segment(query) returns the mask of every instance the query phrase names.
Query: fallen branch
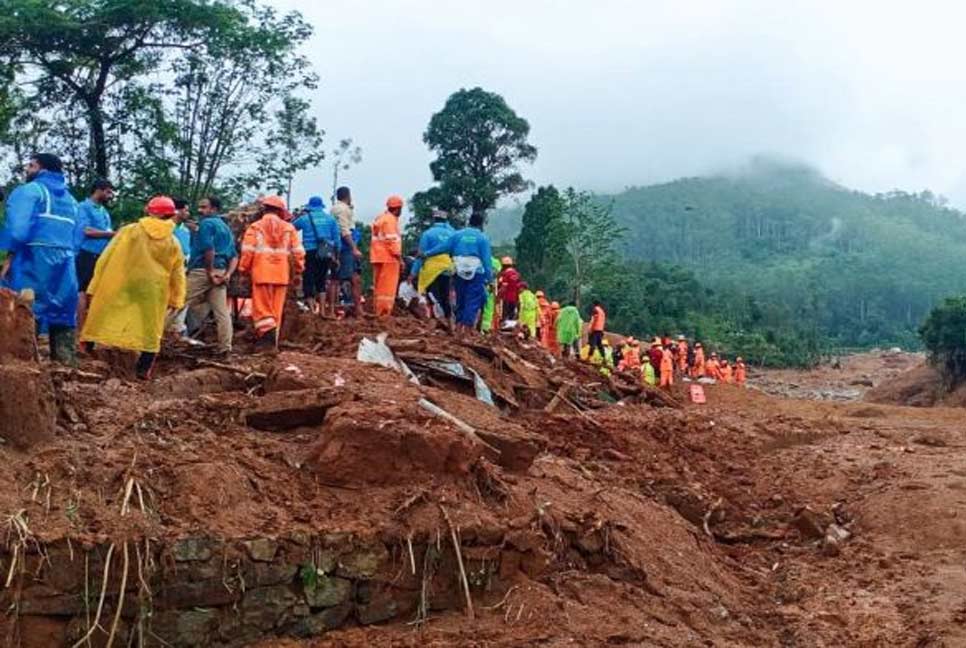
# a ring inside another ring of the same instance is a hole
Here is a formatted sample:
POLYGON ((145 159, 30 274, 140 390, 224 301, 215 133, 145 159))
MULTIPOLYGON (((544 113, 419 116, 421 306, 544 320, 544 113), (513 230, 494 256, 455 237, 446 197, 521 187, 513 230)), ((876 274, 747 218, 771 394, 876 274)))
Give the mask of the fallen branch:
POLYGON ((247 367, 236 367, 215 361, 204 359, 195 359, 195 363, 200 366, 209 367, 224 370, 246 377, 252 377, 261 380, 267 379, 267 374, 259 372, 247 367))
POLYGON ((567 395, 573 386, 569 384, 565 384, 560 387, 546 407, 544 409, 544 413, 552 413, 559 405, 567 395))
POLYGON ((471 620, 475 620, 475 613, 469 588, 468 579, 465 570, 458 538, 453 524, 446 509, 440 503, 440 509, 446 521, 450 531, 451 539, 457 558, 461 581, 464 590, 467 609, 467 615, 471 620))
POLYGON ((465 422, 446 411, 425 398, 422 398, 418 401, 420 406, 431 413, 452 423, 469 438, 473 441, 482 445, 495 453, 500 454, 499 450, 481 439, 474 428, 465 422))

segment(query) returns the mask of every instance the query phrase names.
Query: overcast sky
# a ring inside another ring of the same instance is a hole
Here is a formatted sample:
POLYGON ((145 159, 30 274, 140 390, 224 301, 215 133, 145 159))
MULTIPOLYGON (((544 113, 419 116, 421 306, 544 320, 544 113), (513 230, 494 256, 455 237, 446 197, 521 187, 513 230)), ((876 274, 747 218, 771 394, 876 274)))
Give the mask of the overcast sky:
MULTIPOLYGON (((531 142, 540 149, 536 164, 523 170, 532 181, 609 192, 735 166, 758 153, 771 153, 807 161, 841 184, 868 191, 933 189, 966 208, 966 179, 961 161, 966 154, 966 10, 954 2, 883 3, 850 1, 728 0, 715 1, 619 0, 364 0, 268 0, 280 8, 301 10, 317 32, 303 49, 323 79, 312 100, 331 147, 341 137, 352 137, 364 148, 364 161, 344 178, 353 187, 359 217, 371 220, 391 192, 409 196, 430 184, 429 153, 420 139, 429 119, 457 88, 478 86, 500 93, 531 126, 531 142)), ((295 200, 330 191, 331 169, 318 169, 297 179, 295 200)))

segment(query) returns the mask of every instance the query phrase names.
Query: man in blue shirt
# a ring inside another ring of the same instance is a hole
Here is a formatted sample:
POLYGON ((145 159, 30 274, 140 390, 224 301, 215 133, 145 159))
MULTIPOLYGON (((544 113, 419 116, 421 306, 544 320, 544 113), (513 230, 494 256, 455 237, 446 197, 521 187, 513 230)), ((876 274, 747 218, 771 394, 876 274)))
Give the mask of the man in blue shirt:
POLYGON ((192 234, 190 248, 190 260, 188 265, 186 306, 192 319, 203 327, 209 313, 213 315, 217 329, 218 346, 217 351, 219 355, 228 355, 232 347, 233 329, 227 294, 227 285, 238 264, 238 258, 233 233, 224 219, 220 216, 221 202, 217 197, 211 196, 199 201, 198 210, 201 216, 197 232, 192 234))
MULTIPOLYGON (((417 288, 420 293, 427 293, 431 295, 435 303, 439 305, 447 323, 452 315, 451 294, 452 261, 449 255, 441 255, 429 260, 428 266, 422 258, 417 259, 410 272, 410 280, 417 288)), ((454 234, 455 230, 449 223, 447 211, 437 210, 433 214, 433 225, 422 234, 419 241, 419 253, 433 248, 445 241, 454 234)))
POLYGON ((33 309, 39 332, 49 332, 51 358, 54 362, 76 365, 76 327, 78 292, 75 256, 83 237, 83 223, 77 202, 67 189, 60 159, 53 154, 41 153, 31 156, 25 168, 27 182, 15 188, 7 200, 3 228, 0 232, 0 248, 9 252, 9 262, 1 272, 2 285, 16 292, 31 290, 34 296, 33 309))
POLYGON ((320 313, 322 317, 336 317, 336 301, 339 289, 338 272, 342 240, 340 227, 335 218, 326 211, 321 197, 313 196, 309 201, 306 212, 292 223, 301 236, 306 255, 306 264, 303 279, 303 296, 313 311, 320 313))
MULTIPOLYGON (((180 198, 174 198, 175 215, 172 219, 176 225, 173 236, 181 248, 185 261, 185 274, 190 260, 191 235, 192 231, 186 223, 191 219, 187 200, 180 198)), ((178 310, 170 312, 166 320, 165 330, 181 340, 188 341, 187 330, 187 316, 188 308, 185 306, 178 310)))
POLYGON ((453 235, 427 250, 421 250, 421 256, 425 259, 441 254, 448 254, 452 257, 456 272, 455 286, 456 296, 456 318, 457 330, 468 333, 474 329, 486 298, 486 285, 493 280, 491 261, 492 249, 489 239, 482 231, 484 216, 483 212, 474 212, 470 218, 469 226, 457 231, 453 235))
POLYGON ((107 247, 114 234, 111 218, 106 208, 114 196, 114 188, 110 180, 100 179, 94 182, 90 196, 79 205, 80 215, 84 225, 83 233, 84 237, 76 257, 76 268, 79 292, 78 305, 78 328, 83 327, 88 301, 86 291, 93 275, 97 260, 107 247))

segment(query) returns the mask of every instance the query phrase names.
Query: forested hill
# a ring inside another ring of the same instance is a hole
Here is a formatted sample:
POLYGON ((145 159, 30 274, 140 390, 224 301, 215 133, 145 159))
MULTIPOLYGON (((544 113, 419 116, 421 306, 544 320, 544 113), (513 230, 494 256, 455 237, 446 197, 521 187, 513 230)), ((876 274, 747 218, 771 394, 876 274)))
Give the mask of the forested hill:
MULTIPOLYGON (((700 178, 686 178, 663 184, 629 189, 615 196, 598 196, 598 200, 612 204, 614 219, 626 230, 619 247, 628 260, 662 261, 689 268, 700 283, 733 300, 735 307, 768 325, 793 324, 796 328, 813 327, 817 335, 839 345, 898 344, 911 347, 917 343, 916 329, 933 305, 947 295, 966 292, 966 216, 930 193, 912 194, 897 192, 873 196, 838 186, 808 167, 758 159, 739 173, 700 178)), ((494 229, 519 221, 519 214, 495 214, 494 229)))

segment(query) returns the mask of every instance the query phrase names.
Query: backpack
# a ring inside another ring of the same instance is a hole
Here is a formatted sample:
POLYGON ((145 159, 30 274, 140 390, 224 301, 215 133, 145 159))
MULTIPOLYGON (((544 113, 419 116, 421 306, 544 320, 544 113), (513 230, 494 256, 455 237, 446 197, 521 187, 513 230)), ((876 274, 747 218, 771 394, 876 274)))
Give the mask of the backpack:
POLYGON ((334 247, 330 241, 321 239, 319 235, 315 221, 311 212, 310 211, 307 215, 317 242, 316 255, 320 261, 328 261, 335 258, 335 252, 334 247))

